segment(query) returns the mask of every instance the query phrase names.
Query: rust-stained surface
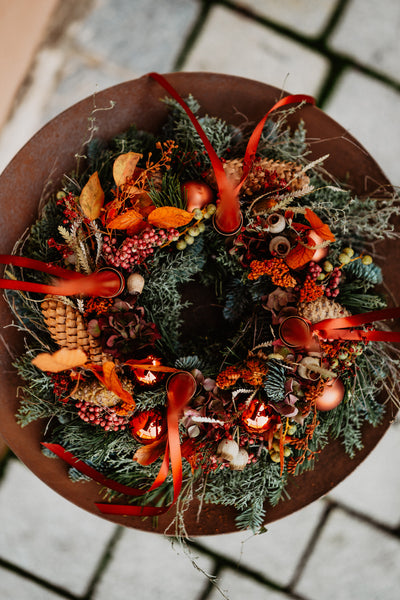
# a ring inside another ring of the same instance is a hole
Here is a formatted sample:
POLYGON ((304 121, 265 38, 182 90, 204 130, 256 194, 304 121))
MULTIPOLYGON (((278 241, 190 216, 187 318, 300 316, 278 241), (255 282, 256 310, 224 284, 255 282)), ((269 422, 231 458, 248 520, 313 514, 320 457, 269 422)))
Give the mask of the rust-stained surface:
MULTIPOLYGON (((82 144, 87 138, 88 119, 93 108, 93 98, 88 98, 68 109, 39 131, 17 155, 0 177, 0 253, 10 253, 16 241, 35 218, 39 201, 43 194, 56 187, 62 175, 72 170, 75 163, 74 155, 82 150, 82 144)), ((98 515, 94 502, 103 500, 99 494, 100 486, 94 483, 72 483, 66 475, 67 467, 61 460, 48 460, 39 450, 45 423, 36 422, 23 429, 16 424, 14 415, 17 407, 17 387, 19 383, 13 368, 11 355, 20 353, 23 341, 14 328, 7 328, 2 331, 5 344, 0 343, 0 356, 2 375, 0 382, 0 431, 9 446, 32 471, 58 493, 87 511, 98 515)), ((352 136, 317 108, 307 105, 297 111, 290 119, 294 125, 300 118, 305 121, 313 159, 330 153, 325 167, 340 180, 348 182, 361 197, 389 183, 376 163, 352 136)), ((242 113, 252 121, 257 122, 280 97, 280 90, 264 84, 236 77, 205 73, 177 73, 166 77, 183 97, 191 93, 198 99, 204 111, 234 123, 240 122, 242 113)), ((267 523, 290 514, 325 494, 352 472, 376 445, 388 427, 395 411, 389 407, 384 422, 377 428, 366 425, 364 431, 364 449, 352 460, 346 455, 339 441, 332 442, 321 454, 315 470, 292 479, 287 489, 291 499, 282 501, 275 507, 267 507, 267 523)), ((114 110, 95 112, 98 134, 105 139, 112 137, 134 123, 140 128, 156 132, 166 117, 166 107, 158 100, 166 94, 154 81, 146 77, 115 86, 96 95, 96 107, 108 107, 111 100, 117 104, 114 110)), ((195 505, 184 516, 189 535, 207 535, 235 531, 235 511, 229 508, 205 505, 197 522, 195 505)), ((400 298, 400 286, 397 275, 397 266, 400 261, 400 244, 392 241, 381 245, 379 254, 388 258, 383 264, 384 276, 398 304, 400 298)), ((154 531, 152 520, 108 515, 101 517, 133 528, 154 531)), ((156 531, 163 532, 172 521, 173 510, 159 518, 156 531)), ((11 322, 11 316, 3 300, 0 305, 0 321, 3 326, 11 322)))

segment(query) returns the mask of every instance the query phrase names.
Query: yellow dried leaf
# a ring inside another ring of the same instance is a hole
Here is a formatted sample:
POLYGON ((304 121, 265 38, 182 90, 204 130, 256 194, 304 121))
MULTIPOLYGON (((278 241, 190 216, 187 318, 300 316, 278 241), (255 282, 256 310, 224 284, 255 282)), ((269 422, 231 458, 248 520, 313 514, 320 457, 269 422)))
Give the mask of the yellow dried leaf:
POLYGON ((97 170, 96 172, 92 174, 88 181, 82 190, 79 201, 82 211, 87 218, 94 220, 99 217, 104 203, 104 193, 100 183, 97 170))
POLYGON ((142 154, 137 153, 133 152, 129 152, 119 156, 114 162, 113 167, 113 177, 116 184, 119 187, 123 186, 126 182, 126 180, 132 177, 134 173, 137 163, 142 156, 142 154))
POLYGON ((119 230, 131 229, 144 220, 140 213, 133 209, 131 209, 120 215, 119 215, 106 224, 108 228, 113 229, 121 229, 119 230))
POLYGON ((74 349, 63 348, 52 354, 48 353, 43 353, 39 354, 32 360, 32 364, 41 370, 55 373, 82 366, 86 363, 88 359, 86 354, 80 348, 74 349))
POLYGON ((179 208, 168 206, 164 206, 154 209, 148 216, 148 222, 152 225, 158 227, 163 227, 167 228, 172 227, 180 227, 185 226, 191 222, 193 218, 193 214, 179 208))

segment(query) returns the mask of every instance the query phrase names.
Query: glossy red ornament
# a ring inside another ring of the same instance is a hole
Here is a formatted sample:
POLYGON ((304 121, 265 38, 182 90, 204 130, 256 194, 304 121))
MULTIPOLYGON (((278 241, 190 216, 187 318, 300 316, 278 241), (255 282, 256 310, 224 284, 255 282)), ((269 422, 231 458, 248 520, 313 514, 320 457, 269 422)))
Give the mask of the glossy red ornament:
POLYGON ((165 417, 157 410, 153 409, 141 412, 133 416, 129 424, 131 429, 132 436, 138 441, 143 444, 148 444, 157 441, 163 436, 166 431, 167 426, 165 417))
POLYGON ((270 426, 271 417, 268 412, 268 409, 264 403, 256 399, 251 402, 249 407, 245 409, 242 415, 242 423, 246 430, 250 433, 260 434, 268 430, 270 426))
MULTIPOLYGON (((324 259, 327 255, 329 250, 328 246, 326 246, 321 248, 317 248, 311 258, 311 260, 317 263, 324 259)), ((312 229, 308 234, 308 238, 316 245, 320 245, 325 240, 321 237, 312 229)))
POLYGON ((213 191, 207 184, 203 182, 190 181, 183 184, 182 189, 183 193, 186 198, 187 202, 186 210, 189 212, 192 212, 196 209, 200 209, 204 208, 207 204, 211 203, 213 199, 213 191))
MULTIPOLYGON (((149 386, 149 387, 154 385, 161 381, 165 377, 165 373, 158 371, 152 371, 151 368, 134 368, 134 374, 137 380, 140 385, 149 386)), ((136 361, 138 363, 143 363, 147 365, 151 364, 155 366, 161 366, 161 361, 153 356, 150 356, 145 359, 136 361)))
POLYGON ((328 380, 321 395, 317 398, 316 402, 316 406, 317 410, 324 411, 328 411, 333 409, 339 405, 343 399, 345 391, 344 384, 340 378, 328 380))

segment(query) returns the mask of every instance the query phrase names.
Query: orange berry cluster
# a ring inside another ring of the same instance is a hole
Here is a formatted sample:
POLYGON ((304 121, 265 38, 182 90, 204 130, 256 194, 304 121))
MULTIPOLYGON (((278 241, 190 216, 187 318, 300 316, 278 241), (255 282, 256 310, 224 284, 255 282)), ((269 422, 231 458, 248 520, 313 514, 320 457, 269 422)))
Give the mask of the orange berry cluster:
POLYGON ((297 283, 293 276, 290 273, 289 268, 283 260, 279 258, 273 258, 266 261, 253 260, 250 264, 251 271, 248 276, 248 279, 255 280, 264 275, 268 275, 274 284, 281 287, 294 287, 297 283))

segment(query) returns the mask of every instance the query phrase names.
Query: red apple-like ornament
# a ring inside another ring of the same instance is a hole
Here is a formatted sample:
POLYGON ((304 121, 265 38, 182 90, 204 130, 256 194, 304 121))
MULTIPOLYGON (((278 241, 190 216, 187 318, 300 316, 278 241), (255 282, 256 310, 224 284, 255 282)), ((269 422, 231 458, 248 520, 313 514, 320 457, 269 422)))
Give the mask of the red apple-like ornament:
POLYGON ((242 419, 243 425, 246 430, 250 433, 254 433, 259 434, 265 432, 270 426, 270 415, 268 414, 268 410, 264 403, 256 399, 251 402, 249 407, 243 412, 242 419))
MULTIPOLYGON (((311 260, 317 263, 327 257, 328 251, 328 246, 325 247, 317 248, 316 249, 311 259, 311 260)), ((316 246, 321 245, 324 241, 322 237, 313 230, 308 233, 308 237, 311 242, 316 246)))
POLYGON ((130 422, 130 426, 132 435, 136 440, 143 444, 149 444, 158 440, 163 436, 166 431, 166 420, 160 411, 154 410, 148 410, 139 413, 133 416, 130 422))
POLYGON ((212 201, 213 197, 213 191, 208 185, 203 182, 190 181, 183 184, 182 189, 184 196, 186 196, 187 204, 186 208, 188 212, 192 212, 197 209, 201 209, 212 201))
POLYGON ((333 409, 337 407, 343 399, 345 390, 343 382, 340 378, 335 378, 337 379, 328 380, 321 395, 317 398, 316 402, 316 406, 317 410, 324 411, 328 411, 333 409))

